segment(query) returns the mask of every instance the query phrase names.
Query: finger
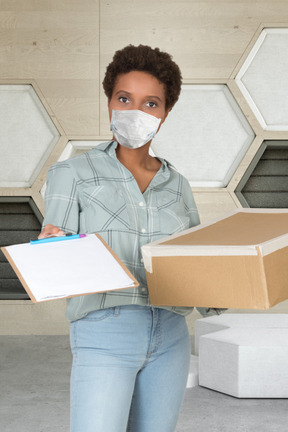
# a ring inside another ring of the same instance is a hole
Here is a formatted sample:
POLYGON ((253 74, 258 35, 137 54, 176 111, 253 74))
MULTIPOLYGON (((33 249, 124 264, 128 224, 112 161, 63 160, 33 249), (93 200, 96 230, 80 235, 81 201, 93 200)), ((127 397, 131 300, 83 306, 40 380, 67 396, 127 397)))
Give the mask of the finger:
POLYGON ((47 237, 58 236, 65 235, 64 231, 61 230, 57 227, 51 224, 49 224, 45 226, 41 232, 38 237, 39 239, 47 237))

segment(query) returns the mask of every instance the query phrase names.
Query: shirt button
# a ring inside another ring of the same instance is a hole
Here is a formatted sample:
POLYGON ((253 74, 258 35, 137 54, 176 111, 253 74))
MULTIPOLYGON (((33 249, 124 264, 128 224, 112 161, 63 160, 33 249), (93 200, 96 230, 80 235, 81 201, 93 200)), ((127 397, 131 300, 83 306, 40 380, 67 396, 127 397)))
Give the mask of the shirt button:
POLYGON ((144 228, 142 228, 141 231, 142 233, 146 233, 146 229, 144 228))
POLYGON ((140 201, 142 202, 139 202, 139 206, 142 207, 144 206, 144 202, 140 201))

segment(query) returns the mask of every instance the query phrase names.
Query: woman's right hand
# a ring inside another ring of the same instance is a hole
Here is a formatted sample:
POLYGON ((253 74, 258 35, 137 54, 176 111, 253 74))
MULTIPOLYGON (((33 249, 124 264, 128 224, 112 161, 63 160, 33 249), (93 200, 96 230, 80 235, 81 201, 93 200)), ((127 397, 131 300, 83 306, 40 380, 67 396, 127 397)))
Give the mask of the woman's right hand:
POLYGON ((39 233, 38 239, 41 239, 47 237, 60 236, 65 235, 65 232, 63 231, 59 228, 51 224, 47 224, 43 229, 40 234, 39 233))

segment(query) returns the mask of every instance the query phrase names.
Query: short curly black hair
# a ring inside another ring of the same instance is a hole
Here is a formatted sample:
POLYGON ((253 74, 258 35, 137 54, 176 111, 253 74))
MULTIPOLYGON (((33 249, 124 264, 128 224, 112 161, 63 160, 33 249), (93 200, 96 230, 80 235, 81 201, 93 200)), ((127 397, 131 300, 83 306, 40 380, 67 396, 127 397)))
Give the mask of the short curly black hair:
POLYGON ((143 45, 136 46, 132 45, 128 45, 122 49, 115 52, 112 62, 107 66, 105 77, 102 84, 106 95, 110 101, 118 75, 128 73, 132 71, 141 71, 149 73, 159 80, 158 81, 164 85, 165 89, 166 103, 165 105, 166 109, 171 109, 177 101, 180 95, 182 80, 181 72, 177 64, 172 59, 171 55, 162 51, 158 48, 153 49, 149 46, 143 45))

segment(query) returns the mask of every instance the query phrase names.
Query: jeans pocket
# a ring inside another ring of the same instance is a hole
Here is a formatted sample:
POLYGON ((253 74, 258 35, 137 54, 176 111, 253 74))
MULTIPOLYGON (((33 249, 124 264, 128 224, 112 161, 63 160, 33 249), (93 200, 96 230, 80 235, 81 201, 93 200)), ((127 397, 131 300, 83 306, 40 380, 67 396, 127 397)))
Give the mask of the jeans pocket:
POLYGON ((100 309, 100 310, 93 311, 87 314, 82 320, 87 321, 100 321, 104 320, 109 317, 114 313, 114 308, 115 310, 114 306, 113 308, 100 309))
POLYGON ((103 334, 104 327, 106 322, 110 317, 114 319, 114 312, 115 308, 108 308, 91 312, 83 318, 73 322, 70 325, 70 342, 72 351, 74 354, 74 350, 78 348, 95 348, 99 342, 99 339, 103 334))

